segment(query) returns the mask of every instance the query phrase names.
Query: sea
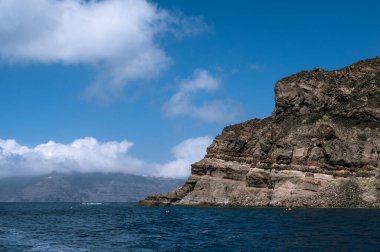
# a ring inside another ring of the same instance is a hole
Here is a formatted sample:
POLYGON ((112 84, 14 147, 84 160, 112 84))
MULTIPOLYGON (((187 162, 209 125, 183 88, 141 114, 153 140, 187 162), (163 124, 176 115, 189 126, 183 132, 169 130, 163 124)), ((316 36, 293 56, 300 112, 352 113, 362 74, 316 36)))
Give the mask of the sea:
POLYGON ((216 208, 194 207, 147 207, 139 206, 135 203, 118 203, 83 205, 76 203, 0 203, 0 251, 103 251, 380 251, 380 209, 296 209, 289 210, 282 208, 216 208))

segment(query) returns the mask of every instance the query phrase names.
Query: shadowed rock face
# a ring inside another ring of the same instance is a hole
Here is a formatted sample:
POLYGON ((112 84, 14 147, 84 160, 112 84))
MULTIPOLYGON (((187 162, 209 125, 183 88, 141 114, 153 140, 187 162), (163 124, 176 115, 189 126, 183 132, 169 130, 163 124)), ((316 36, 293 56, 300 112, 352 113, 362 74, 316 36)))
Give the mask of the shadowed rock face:
POLYGON ((304 71, 278 81, 275 88, 275 97, 276 105, 272 116, 261 120, 256 119, 224 128, 222 134, 217 136, 208 149, 204 159, 192 165, 192 174, 181 188, 171 193, 151 196, 140 202, 146 205, 207 205, 230 206, 291 206, 330 207, 380 207, 380 57, 358 62, 348 67, 335 71, 326 71, 319 69, 304 71))

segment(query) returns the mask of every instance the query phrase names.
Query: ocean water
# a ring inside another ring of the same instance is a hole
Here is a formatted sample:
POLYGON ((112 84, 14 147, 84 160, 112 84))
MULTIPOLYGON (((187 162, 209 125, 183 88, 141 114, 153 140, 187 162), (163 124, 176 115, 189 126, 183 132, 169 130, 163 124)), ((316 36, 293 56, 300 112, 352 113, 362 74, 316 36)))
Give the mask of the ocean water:
POLYGON ((133 203, 124 204, 81 205, 72 203, 0 203, 0 251, 146 251, 304 251, 380 251, 380 210, 374 209, 294 209, 290 212, 280 208, 195 208, 189 207, 140 207, 133 203))

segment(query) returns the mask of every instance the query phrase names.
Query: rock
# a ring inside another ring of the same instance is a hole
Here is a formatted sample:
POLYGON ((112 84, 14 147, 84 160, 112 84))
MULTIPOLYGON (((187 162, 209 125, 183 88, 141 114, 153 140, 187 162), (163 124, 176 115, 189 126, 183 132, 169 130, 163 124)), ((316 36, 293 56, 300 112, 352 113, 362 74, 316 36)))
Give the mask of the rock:
POLYGON ((380 207, 380 57, 361 61, 339 70, 329 71, 318 69, 303 71, 278 81, 275 87, 275 97, 276 105, 271 117, 251 120, 224 128, 222 134, 218 135, 208 149, 204 159, 192 165, 192 174, 183 187, 171 193, 151 196, 140 202, 146 205, 194 205, 239 206, 334 207, 380 207))

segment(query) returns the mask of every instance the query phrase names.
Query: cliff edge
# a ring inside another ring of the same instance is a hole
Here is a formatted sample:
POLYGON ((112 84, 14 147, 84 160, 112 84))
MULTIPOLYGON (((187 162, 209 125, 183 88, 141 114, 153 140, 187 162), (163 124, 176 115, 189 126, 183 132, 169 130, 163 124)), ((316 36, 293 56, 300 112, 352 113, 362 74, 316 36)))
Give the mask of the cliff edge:
POLYGON ((278 81, 275 87, 275 109, 270 118, 251 120, 224 128, 222 134, 217 136, 208 148, 205 158, 192 165, 192 174, 183 186, 174 192, 150 196, 139 203, 143 205, 198 205, 233 206, 354 207, 380 207, 380 57, 357 62, 350 66, 334 71, 326 71, 318 68, 310 71, 303 71, 278 81))

